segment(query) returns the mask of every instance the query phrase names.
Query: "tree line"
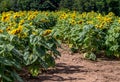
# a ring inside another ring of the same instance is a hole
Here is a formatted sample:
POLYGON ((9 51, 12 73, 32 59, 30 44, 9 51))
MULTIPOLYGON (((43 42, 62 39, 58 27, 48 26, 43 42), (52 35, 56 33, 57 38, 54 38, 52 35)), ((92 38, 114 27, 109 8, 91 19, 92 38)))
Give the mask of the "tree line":
POLYGON ((50 10, 48 11, 63 10, 75 10, 81 12, 97 11, 101 13, 104 12, 104 13, 113 12, 117 15, 120 15, 120 1, 118 0, 0 0, 0 12, 12 10, 14 11, 25 10, 39 10, 43 11, 50 10))

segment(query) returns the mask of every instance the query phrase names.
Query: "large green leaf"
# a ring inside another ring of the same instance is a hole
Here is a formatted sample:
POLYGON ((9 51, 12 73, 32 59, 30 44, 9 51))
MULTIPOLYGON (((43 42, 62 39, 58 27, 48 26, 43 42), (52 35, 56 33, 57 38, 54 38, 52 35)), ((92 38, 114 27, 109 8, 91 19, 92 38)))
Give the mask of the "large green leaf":
POLYGON ((46 52, 46 48, 43 46, 36 46, 35 51, 33 52, 37 52, 38 56, 40 57, 45 56, 46 52))
POLYGON ((7 51, 11 52, 9 51, 13 51, 11 50, 15 47, 10 44, 8 44, 6 45, 7 51))
POLYGON ((20 82, 24 82, 18 74, 14 71, 12 71, 11 74, 12 78, 13 76, 15 81, 16 80, 20 82))
POLYGON ((38 58, 38 56, 37 55, 33 53, 25 52, 23 57, 25 61, 24 63, 27 65, 33 64, 38 58))
POLYGON ((13 62, 8 59, 4 57, 0 57, 0 64, 10 66, 14 65, 11 63, 13 62))
POLYGON ((55 65, 55 59, 49 54, 47 54, 44 59, 48 66, 49 67, 54 67, 55 65))

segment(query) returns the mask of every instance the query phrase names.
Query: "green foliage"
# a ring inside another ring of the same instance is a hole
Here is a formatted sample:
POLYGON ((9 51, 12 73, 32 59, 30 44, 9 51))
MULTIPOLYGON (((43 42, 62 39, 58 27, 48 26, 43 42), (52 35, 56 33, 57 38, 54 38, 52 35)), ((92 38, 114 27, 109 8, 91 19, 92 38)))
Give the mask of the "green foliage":
POLYGON ((101 13, 106 13, 106 14, 110 12, 114 12, 116 15, 120 15, 120 11, 119 13, 120 9, 120 1, 118 0, 69 0, 71 1, 67 0, 61 0, 60 7, 60 8, 65 9, 63 8, 67 9, 66 8, 70 10, 76 10, 80 12, 86 12, 93 11, 97 11, 101 13))
MULTIPOLYGON (((5 29, 9 26, 6 26, 12 21, 7 22, 5 22, 1 21, 0 24, 1 29, 0 38, 0 76, 1 82, 11 82, 16 81, 23 82, 23 81, 18 74, 18 70, 19 72, 22 68, 27 67, 32 76, 37 76, 40 72, 40 68, 47 70, 50 67, 54 67, 55 65, 55 58, 56 58, 61 55, 57 49, 57 48, 59 44, 57 40, 53 37, 54 33, 52 33, 52 30, 48 30, 48 28, 50 28, 55 25, 56 20, 51 16, 46 17, 47 22, 48 23, 42 22, 46 24, 41 24, 41 27, 37 26, 35 21, 39 22, 40 19, 45 17, 38 18, 40 17, 38 15, 37 19, 32 20, 33 25, 28 23, 32 21, 30 20, 28 21, 27 19, 23 21, 25 22, 21 24, 18 25, 20 26, 24 26, 20 28, 22 28, 22 32, 20 34, 20 36, 16 33, 12 34, 5 29), (23 32, 23 35, 21 35, 22 34, 23 32), (25 37, 24 35, 25 32, 25 37), (44 27, 45 26, 47 27, 44 27)), ((14 20, 16 24, 17 25, 20 21, 20 19, 19 18, 14 20)), ((14 32, 16 28, 14 28, 13 30, 14 32)), ((34 16, 32 15, 31 15, 29 16, 34 16)), ((13 19, 11 19, 12 20, 13 23, 13 19)), ((22 16, 21 17, 23 20, 22 16)), ((40 23, 42 23, 41 21, 40 23)), ((12 26, 13 28, 13 25, 12 26)))
POLYGON ((120 33, 119 35, 120 31, 120 26, 119 28, 120 24, 116 22, 114 22, 114 23, 110 28, 108 31, 106 38, 106 42, 105 42, 107 46, 107 51, 106 49, 107 53, 106 51, 107 56, 111 57, 112 55, 118 57, 119 59, 120 55, 120 51, 119 53, 120 49, 120 45, 119 47, 120 43, 120 33))
POLYGON ((79 37, 78 42, 81 46, 83 50, 89 52, 98 53, 100 49, 101 50, 103 48, 103 46, 102 48, 104 41, 104 37, 103 39, 104 35, 105 34, 101 31, 103 30, 98 29, 91 25, 86 25, 88 26, 84 26, 82 31, 79 37))
POLYGON ((11 10, 15 11, 24 10, 48 10, 53 11, 57 9, 58 9, 59 4, 60 0, 1 0, 0 3, 0 12, 11 10))
POLYGON ((69 12, 67 13, 63 13, 63 15, 59 16, 63 18, 59 20, 58 20, 56 25, 54 29, 55 31, 55 37, 59 39, 63 42, 67 43, 69 46, 69 47, 73 53, 81 51, 80 52, 86 53, 85 57, 88 59, 95 60, 96 60, 97 57, 105 56, 110 57, 120 57, 119 48, 120 42, 119 38, 120 38, 119 34, 120 30, 119 25, 120 27, 120 21, 119 17, 116 16, 112 13, 107 14, 109 15, 102 15, 94 12, 88 13, 84 13, 80 14, 76 12, 69 13, 69 12))
POLYGON ((10 36, 7 34, 0 34, 0 56, 1 54, 0 59, 0 78, 1 78, 3 82, 15 80, 19 80, 20 82, 24 82, 22 80, 16 72, 16 71, 21 69, 21 64, 24 62, 20 61, 23 59, 21 55, 22 54, 15 54, 14 52, 15 48, 14 45, 11 44, 12 40, 13 42, 16 37, 12 36, 10 36))
POLYGON ((10 0, 0 0, 0 12, 3 11, 7 11, 11 10, 12 7, 14 3, 14 1, 10 0))
MULTIPOLYGON (((51 14, 47 16, 43 15, 42 17, 42 15, 38 15, 33 21, 34 25, 38 28, 46 29, 50 29, 54 26, 56 25, 57 19, 56 17, 51 14)), ((48 14, 47 12, 46 14, 48 14)))
POLYGON ((115 13, 116 15, 120 16, 120 1, 118 0, 108 0, 109 7, 109 11, 111 11, 115 13))
MULTIPOLYGON (((16 36, 14 36, 7 34, 0 34, 0 55, 1 53, 0 60, 0 69, 1 67, 0 72, 0 78, 2 78, 2 81, 6 81, 19 80, 21 82, 22 82, 21 78, 19 76, 16 72, 16 71, 21 69, 21 67, 28 66, 30 70, 30 74, 31 72, 33 76, 35 76, 39 74, 39 68, 43 68, 47 69, 49 67, 53 67, 55 66, 55 62, 54 57, 58 57, 56 56, 60 55, 58 51, 56 50, 57 48, 57 41, 51 36, 49 36, 49 39, 47 36, 45 37, 41 35, 42 30, 38 29, 35 30, 39 30, 39 34, 38 35, 34 35, 30 34, 29 36, 24 39, 21 39, 16 36), (49 54, 48 52, 49 50, 49 54)), ((30 33, 30 30, 29 31, 30 33)))
MULTIPOLYGON (((32 76, 36 76, 41 72, 40 69, 45 69, 45 70, 50 67, 54 67, 55 65, 55 58, 56 58, 61 55, 57 49, 59 45, 57 39, 61 40, 63 42, 68 44, 70 49, 74 52, 80 52, 78 51, 85 53, 84 57, 91 60, 96 60, 97 56, 103 54, 107 55, 108 57, 112 57, 114 56, 119 58, 120 56, 119 50, 120 46, 120 33, 119 35, 120 29, 120 19, 117 15, 116 17, 112 12, 107 15, 103 15, 99 13, 93 12, 94 11, 90 12, 89 13, 85 12, 81 14, 80 13, 75 11, 73 12, 68 12, 70 11, 65 12, 61 11, 57 12, 52 12, 30 11, 25 11, 15 12, 12 11, 8 12, 4 12, 0 15, 1 19, 0 24, 0 71, 0 77, 1 81, 6 82, 10 81, 12 82, 17 80, 18 81, 23 82, 22 80, 17 73, 19 71, 24 67, 27 67, 32 76)), ((101 4, 103 3, 98 3, 101 4)))
POLYGON ((84 57, 90 60, 91 60, 95 61, 96 59, 96 55, 95 54, 91 52, 88 52, 84 54, 84 57))
POLYGON ((116 15, 120 16, 120 1, 118 0, 0 0, 0 12, 5 11, 11 10, 15 11, 24 10, 47 10, 54 11, 59 9, 64 10, 76 10, 82 13, 82 12, 97 11, 101 13, 105 13, 106 14, 110 12, 114 12, 116 15))
POLYGON ((71 11, 72 7, 74 1, 72 0, 61 0, 60 4, 58 5, 60 5, 60 9, 65 9, 63 8, 70 9, 71 11))

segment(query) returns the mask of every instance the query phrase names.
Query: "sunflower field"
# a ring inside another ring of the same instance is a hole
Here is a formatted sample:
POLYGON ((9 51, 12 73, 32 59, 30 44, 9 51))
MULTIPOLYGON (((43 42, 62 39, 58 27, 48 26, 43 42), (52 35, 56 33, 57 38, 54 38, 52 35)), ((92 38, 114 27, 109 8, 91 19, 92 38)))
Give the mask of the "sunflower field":
POLYGON ((23 82, 18 73, 22 68, 27 67, 27 68, 32 76, 36 76, 40 73, 40 69, 47 69, 50 67, 54 67, 55 65, 55 59, 61 55, 57 49, 62 46, 60 46, 60 43, 64 43, 68 45, 70 49, 73 53, 77 52, 84 53, 85 57, 92 60, 96 60, 97 56, 104 56, 112 58, 117 57, 115 58, 120 58, 120 51, 119 53, 120 47, 120 17, 116 16, 115 15, 115 14, 111 12, 106 15, 91 11, 92 12, 85 12, 81 13, 74 11, 56 11, 52 12, 46 11, 20 11, 18 12, 11 11, 7 12, 2 12, 0 15, 0 81, 2 82, 11 81, 9 82, 18 81, 23 82))
POLYGON ((19 82, 23 82, 23 81, 19 76, 17 73, 18 72, 24 67, 28 67, 27 68, 32 76, 37 76, 40 71, 40 68, 42 68, 46 69, 50 67, 54 67, 55 65, 55 58, 56 58, 61 55, 60 54, 57 50, 57 48, 59 45, 59 44, 55 38, 53 37, 54 33, 52 33, 52 29, 50 27, 54 26, 56 22, 56 19, 51 15, 49 14, 48 16, 47 12, 29 11, 25 11, 15 12, 12 11, 8 12, 3 12, 0 16, 0 57, 0 74, 1 82, 12 82, 18 80, 19 82))
POLYGON ((114 13, 110 12, 106 15, 95 12, 94 11, 88 12, 79 13, 74 11, 72 12, 66 11, 68 12, 56 12, 57 16, 58 16, 57 23, 53 30, 56 30, 55 37, 63 42, 67 43, 72 52, 80 52, 85 53, 84 56, 89 59, 94 60, 96 60, 97 56, 104 56, 112 58, 119 58, 120 56, 120 51, 119 53, 120 45, 119 47, 120 43, 119 37, 120 37, 119 33, 120 25, 120 17, 116 16, 115 15, 114 13))

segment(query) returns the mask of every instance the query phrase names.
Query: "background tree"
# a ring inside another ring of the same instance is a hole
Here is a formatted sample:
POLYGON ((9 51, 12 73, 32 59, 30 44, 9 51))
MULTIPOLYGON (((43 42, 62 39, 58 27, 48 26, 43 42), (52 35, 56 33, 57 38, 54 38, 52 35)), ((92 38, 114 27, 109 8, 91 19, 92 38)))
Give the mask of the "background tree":
POLYGON ((109 12, 114 12, 115 14, 120 16, 120 0, 0 0, 0 12, 12 10, 14 11, 25 10, 43 10, 41 11, 48 10, 52 11, 57 10, 65 10, 67 9, 72 10, 76 10, 80 12, 98 11, 98 12, 107 14, 109 12))

